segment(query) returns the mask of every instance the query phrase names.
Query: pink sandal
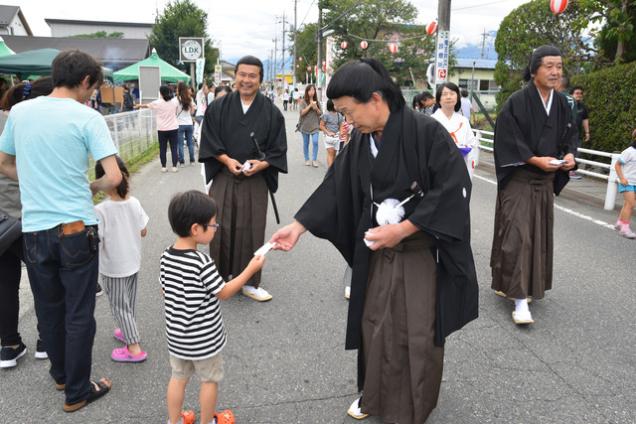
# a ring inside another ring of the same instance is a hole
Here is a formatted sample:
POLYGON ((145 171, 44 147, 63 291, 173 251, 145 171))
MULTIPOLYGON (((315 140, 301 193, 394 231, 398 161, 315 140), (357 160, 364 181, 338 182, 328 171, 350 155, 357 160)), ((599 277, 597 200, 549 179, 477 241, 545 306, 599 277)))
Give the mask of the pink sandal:
POLYGON ((125 347, 117 348, 113 349, 111 356, 111 359, 116 362, 122 362, 135 363, 144 362, 147 358, 147 352, 143 351, 137 354, 133 354, 129 351, 127 346, 123 346, 125 347))
POLYGON ((113 333, 113 337, 117 340, 123 343, 126 343, 123 332, 122 331, 120 328, 115 328, 114 332, 113 333))

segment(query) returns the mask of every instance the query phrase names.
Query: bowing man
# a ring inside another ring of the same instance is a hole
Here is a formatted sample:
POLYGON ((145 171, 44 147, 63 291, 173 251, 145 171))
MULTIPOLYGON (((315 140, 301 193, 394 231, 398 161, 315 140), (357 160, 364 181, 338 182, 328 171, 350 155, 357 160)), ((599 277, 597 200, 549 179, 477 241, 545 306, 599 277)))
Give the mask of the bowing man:
POLYGON ((569 180, 568 171, 574 168, 577 138, 577 131, 573 115, 566 98, 555 90, 560 83, 563 72, 561 52, 554 46, 541 46, 533 52, 525 74, 526 86, 513 94, 504 104, 496 122, 494 141, 494 151, 498 188, 491 259, 492 287, 496 294, 515 300, 515 309, 512 314, 513 321, 520 326, 535 323, 527 305, 530 298, 541 299, 552 286, 553 260, 553 220, 554 194, 558 194, 569 180))
MULTIPOLYGON (((278 172, 287 173, 286 151, 287 147, 284 119, 279 109, 259 91, 263 78, 263 64, 257 57, 247 56, 239 60, 235 68, 236 91, 216 99, 207 107, 202 127, 199 161, 205 163, 206 183, 213 181, 209 193, 216 201, 218 206, 217 219, 221 226, 210 246, 210 255, 215 261, 222 276, 227 279, 229 275, 237 276, 247 266, 255 251, 264 243, 268 197, 268 190, 273 193, 278 189, 278 172)), ((261 276, 260 271, 242 290, 243 294, 261 302, 271 300, 272 296, 260 286, 261 276)))
POLYGON ((429 117, 406 108, 401 92, 381 63, 373 59, 363 59, 343 65, 333 76, 327 90, 327 96, 354 127, 350 141, 328 171, 325 179, 296 214, 293 222, 275 233, 270 240, 281 250, 291 250, 302 234, 308 230, 316 236, 328 240, 339 250, 353 270, 345 348, 358 350, 358 388, 363 394, 349 407, 348 414, 359 419, 370 415, 381 416, 385 422, 423 423, 436 406, 441 382, 445 337, 476 317, 478 312, 476 276, 470 242, 469 204, 471 185, 462 156, 444 127, 429 117))

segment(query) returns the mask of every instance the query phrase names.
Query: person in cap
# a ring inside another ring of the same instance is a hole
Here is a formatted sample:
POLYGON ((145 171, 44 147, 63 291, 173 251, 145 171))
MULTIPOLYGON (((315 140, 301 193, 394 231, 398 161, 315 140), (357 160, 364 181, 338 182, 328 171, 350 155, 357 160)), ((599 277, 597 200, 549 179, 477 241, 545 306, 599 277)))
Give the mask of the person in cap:
POLYGON ((348 414, 359 420, 369 415, 380 416, 385 423, 422 424, 437 404, 442 374, 445 337, 478 316, 478 289, 473 256, 470 245, 470 219, 469 208, 471 185, 462 156, 444 127, 436 121, 407 107, 400 90, 381 63, 373 59, 363 59, 345 64, 333 75, 326 94, 354 127, 350 141, 336 158, 324 180, 296 214, 294 222, 276 232, 270 241, 280 250, 291 250, 304 232, 309 231, 315 236, 329 240, 353 268, 345 349, 358 349, 358 388, 363 394, 349 407, 348 414))
POLYGON ((558 195, 569 180, 568 171, 574 168, 577 139, 577 130, 570 107, 565 97, 556 92, 563 73, 562 53, 554 46, 541 46, 533 52, 525 74, 526 86, 513 94, 504 104, 496 122, 494 141, 494 153, 498 187, 496 205, 493 246, 491 256, 492 286, 496 294, 514 300, 515 308, 512 314, 513 321, 518 325, 535 323, 527 305, 529 300, 543 298, 546 290, 552 289, 553 263, 553 220, 554 194, 558 195))

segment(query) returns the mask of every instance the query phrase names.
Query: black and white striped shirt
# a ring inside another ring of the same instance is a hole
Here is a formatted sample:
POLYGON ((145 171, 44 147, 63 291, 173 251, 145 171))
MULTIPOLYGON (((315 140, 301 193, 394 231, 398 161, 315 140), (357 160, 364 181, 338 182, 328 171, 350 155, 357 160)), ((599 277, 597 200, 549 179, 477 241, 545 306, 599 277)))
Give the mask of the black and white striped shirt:
POLYGON ((191 360, 199 360, 211 357, 218 353, 226 345, 226 336, 218 300, 216 296, 226 284, 219 274, 213 260, 207 255, 196 250, 178 250, 171 247, 163 252, 160 262, 160 282, 164 291, 166 331, 169 352, 175 357, 191 360))

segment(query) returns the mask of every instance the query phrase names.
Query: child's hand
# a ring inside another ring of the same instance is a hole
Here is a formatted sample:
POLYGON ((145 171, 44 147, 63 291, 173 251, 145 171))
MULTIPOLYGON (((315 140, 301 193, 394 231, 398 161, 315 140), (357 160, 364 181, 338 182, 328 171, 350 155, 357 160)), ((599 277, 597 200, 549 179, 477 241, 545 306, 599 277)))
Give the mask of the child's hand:
POLYGON ((620 179, 620 183, 623 185, 629 185, 629 183, 627 179, 628 178, 623 177, 621 178, 620 179))
POLYGON ((255 273, 259 271, 263 268, 265 261, 265 256, 254 256, 250 261, 247 267, 252 273, 255 273))

